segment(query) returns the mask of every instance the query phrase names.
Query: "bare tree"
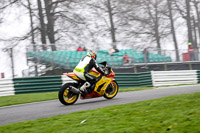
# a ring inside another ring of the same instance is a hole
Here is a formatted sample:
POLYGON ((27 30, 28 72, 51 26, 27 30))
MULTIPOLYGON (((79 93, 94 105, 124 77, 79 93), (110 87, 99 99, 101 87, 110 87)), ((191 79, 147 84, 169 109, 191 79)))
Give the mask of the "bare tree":
POLYGON ((190 22, 192 22, 191 13, 191 4, 190 6, 191 0, 187 0, 183 1, 174 0, 175 6, 176 4, 176 9, 184 19, 186 22, 187 29, 188 33, 188 43, 192 43, 193 45, 193 36, 192 31, 193 31, 192 27, 192 23, 190 22))
MULTIPOLYGON (((28 8, 27 8, 29 11, 30 24, 31 30, 31 41, 33 45, 34 51, 36 51, 36 47, 35 44, 36 46, 35 39, 34 26, 33 17, 33 13, 30 0, 27 0, 28 6, 28 8)), ((38 70, 37 63, 35 60, 34 65, 35 63, 34 69, 35 67, 35 76, 38 76, 38 70)))
POLYGON ((47 33, 49 40, 51 44, 52 51, 56 51, 55 42, 55 28, 54 30, 55 22, 54 13, 53 4, 52 0, 44 0, 45 6, 46 15, 47 21, 47 33))
POLYGON ((116 31, 113 20, 113 15, 114 15, 112 10, 114 9, 111 7, 111 1, 109 0, 107 0, 107 5, 109 17, 111 27, 110 28, 112 40, 112 43, 116 43, 117 42, 116 40, 116 36, 115 29, 116 31))
POLYGON ((153 23, 154 37, 156 38, 157 46, 158 50, 159 48, 159 53, 162 53, 160 52, 161 48, 161 44, 160 40, 161 38, 160 33, 159 29, 160 31, 159 25, 159 21, 160 21, 158 8, 159 8, 158 6, 159 2, 160 1, 156 0, 154 4, 152 1, 148 0, 147 7, 149 15, 153 23), (151 4, 153 8, 152 10, 151 8, 151 4))
POLYGON ((169 17, 171 25, 171 29, 173 40, 176 53, 176 61, 180 61, 179 54, 178 45, 176 35, 174 23, 173 15, 172 0, 167 0, 168 7, 169 13, 169 17))
MULTIPOLYGON (((196 23, 194 19, 194 30, 197 25, 198 28, 198 35, 199 41, 200 39, 200 18, 199 11, 200 13, 199 9, 200 1, 198 0, 192 0, 195 10, 195 11, 197 18, 196 23)), ((200 44, 199 45, 197 41, 198 39, 196 39, 197 48, 198 47, 200 47, 200 44)), ((198 42, 200 43, 200 41, 198 42)), ((197 36, 197 35, 196 34, 196 36, 197 36)))
MULTIPOLYGON (((186 18, 188 30, 188 42, 194 44, 193 39, 192 28, 191 19, 192 21, 191 15, 190 11, 191 13, 191 8, 190 4, 191 0, 185 0, 186 4, 186 18)), ((195 47, 196 49, 196 45, 194 45, 195 47)))
MULTIPOLYGON (((41 0, 37 0, 38 12, 40 25, 39 23, 40 26, 39 27, 41 38, 41 42, 44 47, 46 44, 47 43, 46 40, 46 27, 44 21, 44 16, 43 9, 42 5, 41 0)), ((47 48, 43 47, 43 50, 47 50, 45 49, 47 48)))
POLYGON ((141 1, 137 0, 135 1, 123 1, 122 4, 128 8, 122 8, 121 13, 119 13, 124 15, 120 15, 124 21, 124 23, 122 27, 125 29, 126 35, 131 36, 136 38, 141 38, 142 40, 143 41, 139 44, 144 43, 142 44, 156 42, 156 46, 159 51, 158 51, 161 55, 161 43, 162 39, 170 35, 171 32, 170 27, 170 20, 169 22, 168 16, 164 15, 168 11, 166 5, 166 1, 158 0, 145 0, 141 1))

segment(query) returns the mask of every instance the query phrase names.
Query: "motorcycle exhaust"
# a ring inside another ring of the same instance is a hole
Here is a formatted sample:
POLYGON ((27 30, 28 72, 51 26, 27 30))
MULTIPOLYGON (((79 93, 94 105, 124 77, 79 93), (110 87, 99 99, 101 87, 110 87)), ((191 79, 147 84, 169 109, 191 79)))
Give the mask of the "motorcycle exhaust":
POLYGON ((69 89, 69 91, 71 91, 76 94, 81 94, 81 91, 78 89, 72 86, 70 86, 69 89))

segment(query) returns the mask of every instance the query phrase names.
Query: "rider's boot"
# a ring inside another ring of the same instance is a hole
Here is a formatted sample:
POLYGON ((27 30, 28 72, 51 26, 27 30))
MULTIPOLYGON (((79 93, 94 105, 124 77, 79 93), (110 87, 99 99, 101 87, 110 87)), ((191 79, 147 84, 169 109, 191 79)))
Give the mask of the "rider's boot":
POLYGON ((80 88, 80 89, 84 96, 85 95, 88 93, 88 92, 86 88, 90 87, 90 83, 89 82, 85 82, 80 88))
POLYGON ((93 90, 94 92, 95 86, 97 84, 92 84, 91 88, 90 92, 91 90, 91 94, 93 90))

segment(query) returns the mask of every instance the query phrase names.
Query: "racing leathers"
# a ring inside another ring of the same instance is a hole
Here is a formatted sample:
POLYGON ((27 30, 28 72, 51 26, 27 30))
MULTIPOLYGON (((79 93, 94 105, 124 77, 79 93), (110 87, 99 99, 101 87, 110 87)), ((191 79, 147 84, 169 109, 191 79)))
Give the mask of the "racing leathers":
MULTIPOLYGON (((90 87, 91 85, 95 86, 94 85, 96 82, 97 78, 94 76, 88 73, 90 72, 90 71, 93 67, 99 72, 103 75, 105 75, 105 74, 101 67, 99 67, 96 61, 96 60, 91 57, 87 55, 83 57, 75 68, 73 72, 81 79, 85 81, 86 81, 85 84, 82 85, 80 89, 82 91, 85 93, 88 93, 86 89, 87 86, 87 88, 90 87)), ((92 88, 93 90, 93 87, 92 88)))

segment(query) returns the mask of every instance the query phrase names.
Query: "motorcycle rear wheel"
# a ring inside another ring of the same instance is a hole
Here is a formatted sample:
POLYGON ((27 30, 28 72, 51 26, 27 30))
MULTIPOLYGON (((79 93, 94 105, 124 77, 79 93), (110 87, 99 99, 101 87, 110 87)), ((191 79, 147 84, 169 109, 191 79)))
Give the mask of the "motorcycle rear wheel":
POLYGON ((76 85, 72 83, 67 83, 65 84, 61 87, 59 91, 58 96, 60 102, 65 105, 69 105, 74 104, 77 100, 79 96, 78 94, 73 94, 75 93, 71 92, 68 90, 70 86, 72 86, 76 87, 76 85))
POLYGON ((119 87, 118 88, 118 83, 115 81, 113 81, 109 86, 111 87, 108 87, 104 95, 104 98, 108 99, 112 99, 113 98, 117 95, 119 87), (112 86, 112 84, 113 84, 113 85, 112 86))

